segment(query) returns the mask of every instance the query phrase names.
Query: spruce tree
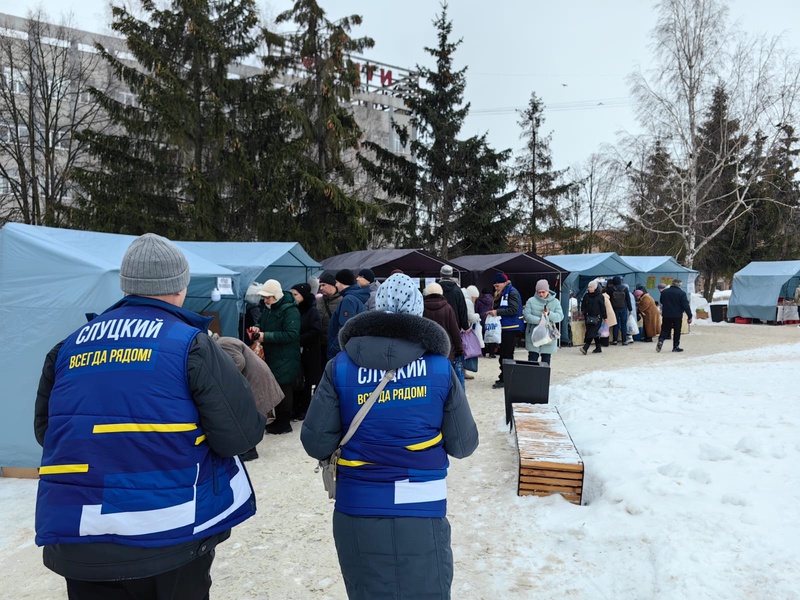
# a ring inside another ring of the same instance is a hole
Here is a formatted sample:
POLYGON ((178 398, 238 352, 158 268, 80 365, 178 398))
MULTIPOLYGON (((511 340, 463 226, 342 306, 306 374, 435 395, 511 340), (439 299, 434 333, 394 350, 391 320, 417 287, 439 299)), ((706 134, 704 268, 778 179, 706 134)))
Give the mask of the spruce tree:
POLYGON ((503 163, 508 155, 507 151, 498 152, 490 148, 482 136, 460 141, 459 136, 470 105, 464 102, 466 68, 457 71, 454 66, 454 55, 462 40, 452 41, 452 24, 447 15, 447 4, 443 2, 441 12, 434 21, 437 32, 437 46, 424 49, 435 61, 435 68, 416 66, 416 80, 409 83, 406 102, 412 114, 409 125, 393 124, 401 143, 410 149, 413 160, 394 154, 371 143, 364 144, 376 156, 371 165, 366 157, 360 157, 366 168, 389 196, 387 214, 394 218, 401 229, 395 239, 405 246, 422 247, 447 259, 463 251, 491 248, 495 252, 504 250, 511 230, 509 202, 510 196, 505 189, 506 179, 503 163), (476 221, 489 227, 481 230, 476 221))
POLYGON ((348 16, 335 22, 329 20, 316 0, 296 0, 292 8, 280 14, 276 20, 276 24, 293 23, 297 31, 284 36, 270 34, 268 38, 273 47, 266 63, 278 69, 289 83, 289 98, 286 113, 295 132, 295 142, 303 149, 295 166, 295 176, 292 194, 292 209, 299 226, 298 237, 308 251, 319 256, 329 256, 366 247, 374 208, 353 193, 355 154, 358 149, 362 132, 349 105, 360 83, 359 67, 350 56, 373 46, 373 40, 367 37, 353 38, 349 32, 363 21, 359 15, 348 16))
POLYGON ((532 93, 527 108, 521 112, 521 119, 518 123, 522 130, 520 137, 525 140, 525 147, 523 152, 516 160, 514 179, 517 186, 520 205, 518 213, 525 216, 520 223, 518 232, 521 238, 526 241, 530 251, 536 252, 537 242, 544 234, 550 237, 558 237, 557 232, 563 229, 564 224, 558 202, 569 193, 570 184, 561 181, 566 170, 553 170, 550 145, 552 134, 544 135, 541 129, 544 122, 544 104, 536 94, 532 93))
MULTIPOLYGON (((289 222, 281 205, 265 206, 279 198, 281 177, 266 181, 263 166, 258 163, 287 155, 280 152, 266 157, 262 142, 254 149, 252 135, 272 136, 267 123, 279 128, 274 119, 279 103, 272 86, 257 69, 251 76, 232 76, 232 70, 253 55, 261 41, 255 0, 172 0, 167 8, 161 11, 153 0, 141 0, 146 17, 140 20, 121 6, 114 7, 112 29, 122 35, 133 61, 98 44, 97 48, 120 82, 117 94, 92 91, 116 129, 112 134, 88 130, 84 135, 94 159, 74 174, 81 188, 80 217, 83 225, 98 230, 138 234, 151 231, 178 238, 211 240, 246 239, 270 232, 259 212, 266 210, 275 232, 285 236, 289 222)), ((269 167, 279 171, 280 159, 269 167)))

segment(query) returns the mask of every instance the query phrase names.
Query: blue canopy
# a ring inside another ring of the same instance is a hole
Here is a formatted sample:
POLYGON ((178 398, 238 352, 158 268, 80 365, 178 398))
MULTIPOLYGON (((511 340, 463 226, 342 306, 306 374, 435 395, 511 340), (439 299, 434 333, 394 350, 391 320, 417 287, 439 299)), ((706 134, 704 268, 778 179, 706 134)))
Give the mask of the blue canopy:
MULTIPOLYGON (((0 397, 0 467, 34 467, 39 465, 41 451, 33 435, 34 401, 44 359, 49 350, 86 321, 86 313, 101 312, 123 297, 119 284, 119 268, 125 252, 135 236, 80 231, 7 223, 0 231, 0 340, 0 376, 5 391, 0 397)), ((185 252, 191 274, 188 296, 207 302, 220 276, 238 280, 237 273, 189 252, 185 252)))
MULTIPOLYGON (((635 285, 635 269, 614 252, 590 254, 559 255, 547 256, 545 259, 570 273, 564 280, 562 289, 561 302, 565 315, 570 315, 569 306, 570 296, 580 299, 587 289, 588 283, 596 278, 603 278, 610 279, 617 275, 623 278, 624 282, 632 289, 635 285)), ((565 327, 561 329, 562 341, 568 342, 570 333, 569 328, 565 327)))
MULTIPOLYGON (((237 337, 239 332, 240 316, 244 310, 245 296, 249 285, 256 281, 262 283, 269 279, 275 279, 287 290, 296 284, 306 282, 309 276, 321 270, 322 265, 311 258, 298 242, 193 242, 181 241, 175 243, 184 250, 200 256, 234 271, 240 274, 237 284, 233 286, 232 294, 223 295, 221 301, 213 304, 213 310, 219 314, 222 335, 237 337)), ((203 304, 209 304, 203 299, 193 300, 187 299, 186 308, 200 312, 203 304)))
POLYGON ((776 321, 778 298, 792 298, 797 287, 800 283, 800 261, 756 261, 749 264, 734 274, 728 306, 727 315, 730 320, 734 317, 755 318, 765 321, 776 321))
POLYGON ((672 256, 621 256, 620 258, 630 265, 635 271, 635 285, 642 285, 656 301, 660 301, 660 292, 657 287, 660 282, 670 286, 672 279, 688 280, 695 278, 699 272, 682 266, 672 256))

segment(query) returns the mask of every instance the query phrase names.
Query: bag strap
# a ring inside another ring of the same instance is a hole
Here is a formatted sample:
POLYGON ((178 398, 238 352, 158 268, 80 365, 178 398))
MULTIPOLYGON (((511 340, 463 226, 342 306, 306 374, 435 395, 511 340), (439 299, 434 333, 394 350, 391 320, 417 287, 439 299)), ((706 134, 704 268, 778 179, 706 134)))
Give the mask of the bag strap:
POLYGON ((371 408, 375 403, 380 394, 387 384, 395 375, 395 369, 389 369, 386 373, 378 385, 356 414, 352 421, 348 430, 339 445, 339 449, 347 443, 348 443, 371 408))

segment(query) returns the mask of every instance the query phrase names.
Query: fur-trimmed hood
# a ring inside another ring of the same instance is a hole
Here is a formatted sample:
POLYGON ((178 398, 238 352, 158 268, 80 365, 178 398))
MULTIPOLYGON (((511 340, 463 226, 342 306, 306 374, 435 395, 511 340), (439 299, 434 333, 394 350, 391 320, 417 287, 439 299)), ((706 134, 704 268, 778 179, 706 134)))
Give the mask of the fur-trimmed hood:
POLYGON ((404 366, 428 352, 448 356, 450 352, 450 341, 444 329, 436 323, 428 319, 413 315, 368 311, 350 318, 339 332, 340 345, 355 363, 363 367, 384 370, 404 366))

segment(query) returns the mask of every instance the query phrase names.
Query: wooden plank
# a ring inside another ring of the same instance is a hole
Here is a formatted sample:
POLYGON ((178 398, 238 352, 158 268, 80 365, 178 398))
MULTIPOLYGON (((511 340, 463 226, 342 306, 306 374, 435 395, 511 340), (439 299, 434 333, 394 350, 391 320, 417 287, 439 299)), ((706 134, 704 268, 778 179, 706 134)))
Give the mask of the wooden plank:
POLYGON ((551 476, 566 479, 582 480, 583 476, 582 471, 568 471, 557 469, 545 469, 520 467, 520 475, 532 476, 549 477, 551 476))
POLYGON ((0 468, 2 478, 3 477, 10 478, 38 479, 38 468, 25 468, 4 467, 0 468))
POLYGON ((559 493, 569 501, 580 505, 582 496, 584 467, 583 462, 555 406, 547 404, 540 405, 520 403, 513 405, 514 426, 519 454, 519 466, 518 495, 527 495, 546 496, 559 493))
POLYGON ((535 457, 529 457, 525 459, 521 458, 521 466, 533 468, 540 468, 556 470, 561 470, 573 472, 583 472, 583 464, 576 464, 558 463, 536 460, 535 457))
POLYGON ((582 493, 582 487, 568 486, 562 486, 549 484, 535 483, 528 483, 520 482, 519 487, 521 489, 527 489, 551 493, 555 492, 572 493, 582 493))
POLYGON ((568 480, 551 478, 531 477, 520 475, 519 481, 521 486, 523 482, 529 487, 539 485, 547 485, 578 488, 582 487, 582 480, 568 480))

